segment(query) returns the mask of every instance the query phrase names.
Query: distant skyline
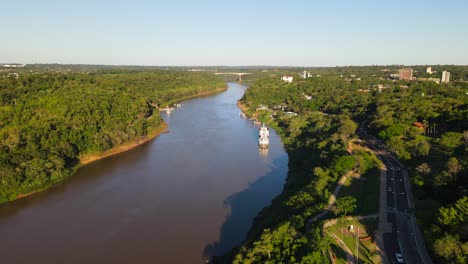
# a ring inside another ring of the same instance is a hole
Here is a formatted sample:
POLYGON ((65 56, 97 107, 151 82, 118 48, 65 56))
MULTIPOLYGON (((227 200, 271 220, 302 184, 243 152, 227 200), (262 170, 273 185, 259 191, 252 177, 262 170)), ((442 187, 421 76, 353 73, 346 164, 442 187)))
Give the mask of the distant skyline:
POLYGON ((388 65, 393 64, 415 65, 468 64, 468 1, 375 1, 366 0, 346 1, 297 1, 219 1, 204 0, 194 1, 175 0, 171 1, 107 1, 55 1, 51 0, 35 1, 17 0, 0 3, 0 63, 42 63, 163 66, 248 65, 297 66, 388 65))

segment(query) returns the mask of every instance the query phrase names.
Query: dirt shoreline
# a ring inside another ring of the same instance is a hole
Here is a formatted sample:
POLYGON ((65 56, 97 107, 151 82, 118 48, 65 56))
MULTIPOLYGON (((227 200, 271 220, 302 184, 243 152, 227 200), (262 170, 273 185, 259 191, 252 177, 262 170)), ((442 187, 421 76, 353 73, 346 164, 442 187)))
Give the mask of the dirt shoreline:
POLYGON ((141 136, 128 142, 118 146, 114 147, 103 152, 98 154, 93 154, 83 155, 80 159, 80 166, 85 165, 95 161, 99 160, 121 153, 129 150, 141 145, 154 139, 158 136, 163 133, 168 133, 167 127, 168 128, 167 124, 163 121, 160 127, 156 128, 152 132, 145 136, 141 136))
MULTIPOLYGON (((101 153, 84 155, 80 158, 80 164, 85 165, 98 160, 127 151, 145 143, 152 140, 158 136, 163 133, 168 133, 167 127, 168 128, 167 124, 163 121, 162 125, 160 127, 156 128, 152 131, 146 136, 139 137, 128 142, 105 151, 101 153)), ((170 104, 190 99, 192 98, 201 97, 218 93, 227 90, 227 86, 222 88, 217 88, 216 90, 199 93, 195 95, 186 97, 176 100, 172 101, 167 104, 170 104)))
POLYGON ((240 100, 238 100, 237 103, 238 108, 244 113, 246 113, 249 108, 243 104, 242 104, 240 100))
MULTIPOLYGON (((105 151, 101 153, 83 155, 80 159, 80 163, 76 169, 98 160, 99 160, 115 155, 119 154, 132 149, 141 145, 154 139, 163 133, 168 133, 167 127, 168 129, 167 123, 163 121, 161 126, 153 129, 148 135, 139 137, 123 144, 112 148, 105 151)), ((208 91, 199 93, 195 95, 186 97, 176 100, 172 101, 167 104, 170 104, 194 98, 206 96, 214 94, 221 92, 226 91, 228 87, 227 86, 222 88, 218 88, 213 91, 208 91)), ((34 194, 44 191, 55 185, 49 186, 51 187, 35 190, 31 192, 22 194, 18 194, 16 198, 7 202, 11 202, 34 194)))

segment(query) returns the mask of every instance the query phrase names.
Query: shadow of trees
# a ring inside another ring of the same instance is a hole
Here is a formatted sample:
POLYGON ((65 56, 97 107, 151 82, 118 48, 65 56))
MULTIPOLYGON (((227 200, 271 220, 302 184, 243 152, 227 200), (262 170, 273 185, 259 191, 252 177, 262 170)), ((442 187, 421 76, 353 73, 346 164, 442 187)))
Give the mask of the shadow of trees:
POLYGON ((224 201, 224 206, 230 207, 230 213, 227 217, 221 229, 219 240, 206 245, 202 253, 203 257, 206 258, 223 255, 234 247, 239 245, 245 238, 257 214, 266 206, 270 205, 272 199, 282 191, 285 180, 285 176, 287 173, 287 155, 284 155, 272 161, 272 169, 266 174, 250 184, 247 189, 232 195, 224 201))

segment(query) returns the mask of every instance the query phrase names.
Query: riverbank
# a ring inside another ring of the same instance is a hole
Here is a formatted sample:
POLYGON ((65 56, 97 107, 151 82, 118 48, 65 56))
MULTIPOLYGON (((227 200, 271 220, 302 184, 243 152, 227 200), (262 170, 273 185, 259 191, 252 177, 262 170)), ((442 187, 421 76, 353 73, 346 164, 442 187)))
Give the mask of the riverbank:
MULTIPOLYGON (((148 135, 139 137, 123 144, 112 148, 105 151, 101 153, 84 155, 78 160, 80 160, 79 164, 75 168, 75 172, 81 167, 88 164, 93 162, 99 160, 130 150, 154 139, 161 134, 168 132, 167 128, 168 128, 167 124, 163 121, 159 127, 152 129, 148 135)), ((43 188, 38 189, 28 193, 18 194, 16 198, 8 201, 9 202, 13 201, 33 195, 47 190, 54 185, 50 185, 50 186, 43 188)))
POLYGON ((80 165, 85 165, 95 161, 99 160, 121 153, 132 149, 154 139, 158 136, 163 133, 168 133, 167 127, 168 128, 167 124, 163 120, 160 127, 153 129, 148 135, 144 136, 137 137, 137 138, 118 146, 112 148, 105 151, 101 153, 84 155, 80 158, 80 165))
MULTIPOLYGON (((167 127, 168 128, 167 124, 162 120, 162 124, 158 127, 153 129, 145 136, 141 136, 120 145, 107 150, 100 153, 96 153, 83 155, 79 157, 79 164, 74 168, 75 173, 79 168, 90 163, 115 155, 119 154, 132 149, 148 142, 154 139, 163 133, 168 133, 167 127)), ((198 97, 208 96, 211 95, 226 91, 228 87, 227 86, 220 88, 218 88, 212 91, 201 92, 196 94, 180 98, 165 104, 171 104, 198 97)), ((9 202, 33 195, 40 192, 47 190, 55 184, 49 186, 32 191, 31 192, 18 194, 15 198, 8 201, 9 202)), ((64 180, 68 178, 69 177, 65 177, 64 180)))
MULTIPOLYGON (((25 247, 33 249, 26 255, 10 254, 1 259, 8 263, 46 262, 52 253, 56 262, 67 262, 78 248, 81 253, 75 261, 92 263, 115 262, 199 263, 214 255, 222 254, 242 241, 257 213, 282 191, 287 170, 287 156, 276 133, 270 131, 270 146, 267 156, 258 152, 257 138, 251 136, 259 131, 250 122, 239 117, 239 109, 236 104, 245 91, 246 87, 229 82, 229 89, 221 94, 186 100, 168 116, 164 111, 160 113, 171 131, 127 152, 83 166, 68 180, 54 186, 46 191, 0 207, 0 233, 5 235, 0 245, 5 252, 15 252, 25 247), (45 222, 54 227, 48 229, 40 228, 45 222), (119 254, 116 248, 127 249, 125 255, 119 254), (184 219, 192 219, 194 224, 188 225, 184 219), (212 160, 225 166, 213 166, 212 160), (74 237, 62 247, 67 237, 74 237), (193 232, 194 228, 204 232, 193 232), (146 245, 166 245, 152 247, 146 245), (133 246, 128 249, 129 241, 133 246), (207 189, 216 191, 207 193, 207 189)), ((161 126, 158 118, 149 123, 154 127, 161 126)), ((79 160, 74 159, 76 167, 79 160)))
POLYGON ((350 160, 353 164, 357 160, 366 165, 363 170, 367 170, 372 163, 372 159, 366 155, 357 153, 355 157, 344 150, 348 148, 347 140, 333 141, 333 133, 341 129, 338 117, 331 115, 324 115, 318 112, 314 112, 295 117, 290 117, 282 115, 274 119, 269 111, 250 109, 240 101, 237 106, 250 117, 256 117, 260 122, 268 123, 280 136, 289 157, 288 168, 288 175, 282 192, 266 207, 257 215, 244 242, 223 256, 214 259, 216 263, 230 263, 259 262, 273 261, 280 262, 289 262, 293 255, 297 260, 311 258, 317 263, 323 263, 329 261, 327 251, 329 246, 322 234, 322 227, 320 221, 311 224, 307 224, 310 218, 326 208, 330 193, 338 181, 338 176, 346 173, 352 169, 352 164, 348 165, 346 161, 350 160), (266 245, 276 249, 267 254, 263 253, 261 245, 266 245), (319 121, 325 124, 321 129, 313 128, 319 121), (291 234, 299 234, 291 240, 291 234), (299 246, 307 244, 307 248, 299 246), (281 252, 290 252, 285 255, 281 252), (326 151, 327 157, 323 155, 326 151))
POLYGON ((245 114, 247 114, 247 112, 249 109, 246 105, 242 104, 240 100, 238 100, 237 103, 237 105, 241 111, 245 114))
MULTIPOLYGON (((161 126, 152 130, 148 135, 137 138, 118 146, 112 148, 105 151, 101 153, 95 154, 91 154, 83 155, 80 159, 80 164, 85 165, 95 161, 127 151, 152 140, 161 134, 168 132, 167 128, 167 124, 163 121, 161 126)), ((197 94, 184 97, 163 104, 166 105, 170 105, 179 102, 194 98, 212 95, 218 93, 222 92, 227 90, 227 86, 222 88, 218 88, 212 91, 202 92, 197 94)))

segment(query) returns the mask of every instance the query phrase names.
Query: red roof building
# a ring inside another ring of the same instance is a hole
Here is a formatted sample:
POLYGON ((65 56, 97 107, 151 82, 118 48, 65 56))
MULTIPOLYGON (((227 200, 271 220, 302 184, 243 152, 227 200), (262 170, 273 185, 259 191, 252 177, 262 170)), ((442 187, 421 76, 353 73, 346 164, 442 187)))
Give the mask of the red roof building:
POLYGON ((419 128, 423 129, 425 125, 423 123, 419 122, 416 122, 412 124, 419 128))

